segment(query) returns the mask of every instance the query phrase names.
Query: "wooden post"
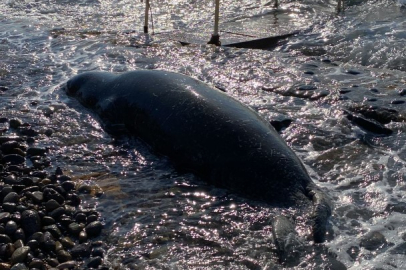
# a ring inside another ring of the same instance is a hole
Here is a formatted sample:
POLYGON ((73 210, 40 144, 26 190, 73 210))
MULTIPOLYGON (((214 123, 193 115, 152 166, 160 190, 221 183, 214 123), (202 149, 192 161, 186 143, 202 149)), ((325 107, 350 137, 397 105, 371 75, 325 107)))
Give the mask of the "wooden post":
POLYGON ((149 6, 150 8, 149 4, 149 0, 146 0, 145 10, 145 14, 144 29, 144 33, 148 33, 148 18, 149 6))
POLYGON ((214 26, 214 30, 210 40, 208 43, 209 44, 215 44, 213 45, 219 46, 221 45, 219 33, 219 12, 220 0, 215 0, 215 15, 214 26))

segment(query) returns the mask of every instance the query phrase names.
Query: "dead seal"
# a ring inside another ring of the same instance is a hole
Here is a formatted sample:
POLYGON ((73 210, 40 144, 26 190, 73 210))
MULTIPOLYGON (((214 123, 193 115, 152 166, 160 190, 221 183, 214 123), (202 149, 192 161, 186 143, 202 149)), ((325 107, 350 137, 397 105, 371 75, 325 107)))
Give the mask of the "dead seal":
POLYGON ((331 204, 325 193, 313 183, 302 163, 270 124, 250 108, 222 92, 202 82, 184 75, 165 71, 139 70, 117 75, 105 72, 90 72, 78 75, 69 80, 66 85, 66 92, 99 115, 103 123, 111 130, 122 125, 131 133, 150 146, 154 152, 167 156, 177 168, 194 173, 204 180, 216 186, 225 188, 242 195, 276 205, 301 207, 313 202, 312 227, 314 242, 323 242, 325 238, 327 221, 331 213, 331 204))

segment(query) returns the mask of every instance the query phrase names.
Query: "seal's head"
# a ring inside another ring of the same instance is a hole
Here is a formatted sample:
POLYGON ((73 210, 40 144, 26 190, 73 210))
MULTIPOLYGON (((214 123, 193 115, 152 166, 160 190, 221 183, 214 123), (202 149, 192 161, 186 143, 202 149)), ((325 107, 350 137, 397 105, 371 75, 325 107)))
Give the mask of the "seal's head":
POLYGON ((91 108, 95 106, 99 98, 105 90, 107 85, 113 80, 116 76, 110 73, 104 72, 89 72, 77 75, 69 80, 66 84, 65 90, 68 96, 73 96, 77 99, 84 105, 91 108))

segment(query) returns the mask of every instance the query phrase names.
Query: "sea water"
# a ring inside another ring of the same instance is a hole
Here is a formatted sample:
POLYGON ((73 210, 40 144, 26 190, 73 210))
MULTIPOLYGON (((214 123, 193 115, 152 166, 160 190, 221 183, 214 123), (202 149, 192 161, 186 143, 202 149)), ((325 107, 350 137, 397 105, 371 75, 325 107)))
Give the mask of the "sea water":
POLYGON ((220 35, 227 36, 230 32, 249 39, 299 31, 297 35, 282 43, 273 51, 207 46, 202 41, 183 48, 178 40, 199 34, 199 39, 210 38, 215 1, 151 0, 151 10, 150 35, 143 35, 144 2, 130 0, 5 0, 0 3, 0 59, 1 115, 8 117, 17 117, 34 124, 41 130, 52 128, 52 137, 44 137, 40 144, 49 147, 53 166, 60 166, 80 184, 103 190, 104 194, 99 198, 84 195, 85 207, 101 210, 105 229, 101 239, 109 246, 105 259, 113 269, 282 269, 288 266, 280 264, 272 238, 271 220, 277 215, 286 215, 293 221, 305 247, 297 269, 329 269, 325 266, 332 263, 338 269, 402 269, 406 269, 406 184, 406 123, 406 72, 406 11, 398 1, 345 1, 345 12, 336 13, 336 1, 282 1, 276 9, 272 0, 221 1, 220 35), (104 132, 96 116, 65 95, 62 86, 71 77, 82 72, 96 70, 122 72, 139 69, 159 69, 179 72, 201 80, 222 90, 258 111, 266 119, 291 119, 292 123, 280 134, 302 160, 315 182, 329 193, 335 205, 329 224, 327 242, 316 246, 311 240, 309 226, 295 210, 273 207, 208 185, 191 175, 178 173, 164 157, 156 156, 142 143, 130 138, 114 139, 104 132), (349 120, 348 110, 365 106, 394 111, 399 118, 386 124, 393 134, 385 137, 369 131, 349 120), (370 233, 377 236, 373 242, 370 233))

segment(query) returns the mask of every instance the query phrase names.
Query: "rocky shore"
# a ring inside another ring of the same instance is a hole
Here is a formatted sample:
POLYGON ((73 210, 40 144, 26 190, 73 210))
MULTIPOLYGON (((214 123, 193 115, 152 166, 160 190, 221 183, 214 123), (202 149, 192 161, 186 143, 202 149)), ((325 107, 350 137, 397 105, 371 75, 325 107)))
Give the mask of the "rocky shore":
MULTIPOLYGON (((104 262, 105 246, 100 239, 103 227, 99 213, 93 209, 82 208, 80 193, 87 191, 77 187, 76 183, 58 167, 54 169, 47 154, 47 148, 38 146, 36 139, 38 132, 29 125, 18 119, 10 119, 3 117, 0 121, 1 128, 0 141, 0 270, 45 269, 84 269, 88 268, 109 269, 108 265, 104 262)), ((45 135, 52 136, 52 130, 46 130, 45 135)))

